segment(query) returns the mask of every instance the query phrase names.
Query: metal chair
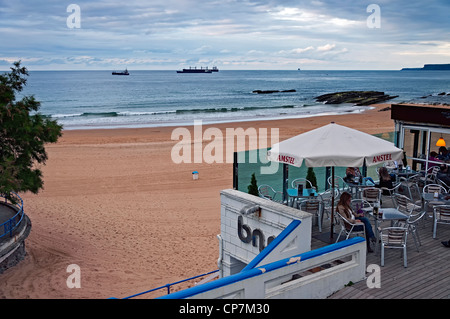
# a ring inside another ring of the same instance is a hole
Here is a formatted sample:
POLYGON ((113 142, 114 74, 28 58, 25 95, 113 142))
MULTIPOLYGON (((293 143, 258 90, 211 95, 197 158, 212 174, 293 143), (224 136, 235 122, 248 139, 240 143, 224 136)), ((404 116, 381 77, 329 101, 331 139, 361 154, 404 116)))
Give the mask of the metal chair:
MULTIPOLYGON (((340 191, 348 191, 348 186, 346 182, 344 181, 342 177, 334 175, 334 187, 338 189, 340 191)), ((332 185, 332 176, 329 176, 327 180, 327 182, 331 189, 332 185)))
POLYGON ((390 197, 394 206, 396 206, 395 197, 394 195, 397 193, 398 193, 399 188, 403 185, 401 183, 397 183, 393 188, 381 187, 380 189, 382 193, 388 194, 390 195, 384 195, 390 197))
POLYGON ((326 213, 329 217, 331 213, 332 204, 332 200, 333 194, 334 192, 334 205, 335 211, 339 200, 340 194, 339 190, 335 187, 334 191, 330 188, 324 192, 319 194, 319 197, 322 202, 322 209, 323 213, 326 213))
POLYGON ((433 239, 437 238, 436 237, 437 229, 437 224, 445 224, 450 225, 450 205, 436 205, 438 206, 434 206, 433 231, 433 239))
POLYGON ((319 231, 322 232, 322 222, 323 216, 322 212, 323 212, 321 200, 315 199, 309 199, 302 201, 299 205, 299 209, 312 214, 316 215, 318 220, 319 231))
POLYGON ((412 214, 413 211, 418 212, 422 210, 421 206, 417 205, 413 202, 407 196, 400 194, 394 194, 396 205, 396 209, 408 216, 412 214))
POLYGON ((305 178, 296 178, 298 179, 294 179, 291 184, 293 189, 294 188, 297 189, 298 187, 298 185, 303 184, 303 186, 306 190, 306 188, 315 189, 310 181, 305 178))
POLYGON ((366 238, 365 232, 365 228, 363 223, 351 223, 346 219, 338 212, 336 210, 335 214, 336 218, 336 225, 340 225, 341 229, 338 236, 336 240, 336 244, 338 242, 342 233, 346 233, 346 239, 348 239, 351 234, 358 235, 362 235, 363 238, 366 238), (358 226, 362 226, 362 230, 356 230, 355 227, 358 226))
POLYGON ((391 169, 396 169, 398 166, 396 161, 388 161, 386 162, 382 165, 388 169, 393 170, 391 169))
POLYGON ((445 183, 445 182, 438 178, 437 181, 438 185, 439 185, 443 186, 446 190, 447 193, 450 192, 450 186, 445 183))
POLYGON ((414 190, 420 198, 420 196, 421 192, 419 188, 420 176, 417 174, 409 177, 408 178, 402 177, 399 178, 399 182, 401 183, 402 187, 406 188, 409 194, 410 200, 414 200, 413 194, 412 190, 414 190))
MULTIPOLYGON (((303 185, 303 189, 312 189, 316 190, 316 189, 312 184, 310 181, 305 178, 298 178, 296 179, 295 179, 291 182, 292 188, 297 189, 298 189, 298 185, 303 185)), ((299 203, 298 202, 298 198, 296 198, 295 200, 294 198, 294 203, 298 208, 299 203)))
POLYGON ((278 191, 275 191, 270 185, 264 184, 265 185, 260 185, 258 188, 258 192, 260 197, 276 202, 281 203, 283 203, 283 196, 282 192, 278 191))
POLYGON ((427 171, 422 178, 421 176, 420 179, 426 186, 429 183, 427 182, 436 183, 437 179, 437 173, 439 172, 440 168, 439 166, 433 166, 429 168, 428 169, 427 171))
MULTIPOLYGON (((397 210, 408 216, 407 220, 404 223, 404 225, 413 236, 413 238, 417 251, 419 251, 419 247, 421 243, 417 227, 416 226, 424 216, 426 212, 422 210, 421 206, 419 206, 412 202, 407 196, 399 194, 395 194, 395 199, 397 203, 397 210)), ((398 226, 403 226, 403 222, 400 222, 395 225, 398 226)))
POLYGON ((389 227, 380 229, 381 241, 381 266, 384 266, 385 248, 402 249, 403 253, 404 265, 405 269, 407 266, 407 239, 408 229, 405 227, 389 227))
POLYGON ((409 217, 406 222, 406 225, 408 229, 408 232, 411 233, 416 247, 417 251, 419 251, 419 246, 422 246, 417 226, 421 220, 422 220, 426 213, 426 212, 420 209, 413 209, 409 217))
POLYGON ((380 208, 381 194, 381 189, 373 187, 368 187, 370 188, 365 188, 362 190, 362 194, 361 198, 365 200, 371 204, 373 206, 378 205, 380 208))
MULTIPOLYGON (((437 192, 438 194, 442 194, 446 193, 445 187, 441 185, 437 184, 427 184, 423 189, 423 193, 433 194, 437 192)), ((433 208, 436 204, 439 205, 443 203, 437 203, 433 201, 425 201, 424 199, 423 204, 423 208, 428 214, 428 218, 432 218, 434 215, 433 210, 435 209, 433 208)))
POLYGON ((439 194, 443 194, 447 192, 444 186, 437 184, 428 184, 423 188, 423 192, 426 193, 433 193, 438 192, 439 194))

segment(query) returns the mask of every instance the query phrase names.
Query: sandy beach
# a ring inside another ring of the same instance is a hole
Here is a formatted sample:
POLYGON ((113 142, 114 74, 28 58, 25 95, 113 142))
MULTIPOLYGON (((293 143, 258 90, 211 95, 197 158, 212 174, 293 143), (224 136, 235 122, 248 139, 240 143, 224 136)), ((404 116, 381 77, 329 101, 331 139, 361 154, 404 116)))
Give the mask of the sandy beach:
MULTIPOLYGON (((220 233, 220 190, 232 187, 232 164, 207 163, 175 164, 171 158, 171 150, 177 142, 170 139, 174 127, 153 128, 65 131, 57 144, 47 145, 49 159, 43 168, 44 188, 39 194, 22 194, 25 211, 32 221, 32 231, 26 242, 28 255, 20 264, 0 275, 0 298, 96 298, 123 297, 196 275, 217 269, 218 243, 216 235, 220 233), (69 274, 66 270, 70 264, 79 265, 81 272, 81 288, 68 288, 66 282, 69 274), (193 182, 191 173, 195 170, 199 171, 200 179, 193 182)), ((376 105, 374 109, 362 113, 271 121, 243 122, 203 126, 203 131, 211 126, 224 130, 230 127, 279 128, 281 140, 329 123, 334 122, 372 134, 394 131, 394 122, 390 119, 391 111, 379 111, 389 105, 376 105)))

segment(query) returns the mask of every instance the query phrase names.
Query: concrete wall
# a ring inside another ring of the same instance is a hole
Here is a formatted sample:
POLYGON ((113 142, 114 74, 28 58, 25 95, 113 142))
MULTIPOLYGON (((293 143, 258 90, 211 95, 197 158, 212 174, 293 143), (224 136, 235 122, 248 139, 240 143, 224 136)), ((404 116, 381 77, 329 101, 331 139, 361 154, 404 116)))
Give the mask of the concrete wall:
POLYGON ((311 240, 312 218, 311 214, 264 199, 235 190, 222 190, 221 195, 221 233, 219 237, 221 250, 218 264, 220 271, 220 277, 224 277, 238 273, 244 268, 273 240, 294 220, 300 220, 300 225, 294 229, 286 241, 263 260, 265 264, 270 262, 305 252, 311 250, 311 240))
POLYGON ((181 299, 188 298, 213 299, 217 298, 224 299, 232 298, 247 299, 314 299, 325 298, 342 288, 351 281, 356 282, 365 279, 366 263, 366 247, 365 238, 356 237, 347 240, 298 255, 283 259, 251 269, 201 285, 160 297, 162 299, 181 299))
POLYGON ((24 214, 23 219, 20 224, 20 225, 14 232, 11 238, 8 234, 0 240, 0 274, 4 272, 5 270, 14 266, 22 260, 23 260, 26 254, 25 245, 25 240, 28 236, 31 230, 31 222, 29 218, 24 214))

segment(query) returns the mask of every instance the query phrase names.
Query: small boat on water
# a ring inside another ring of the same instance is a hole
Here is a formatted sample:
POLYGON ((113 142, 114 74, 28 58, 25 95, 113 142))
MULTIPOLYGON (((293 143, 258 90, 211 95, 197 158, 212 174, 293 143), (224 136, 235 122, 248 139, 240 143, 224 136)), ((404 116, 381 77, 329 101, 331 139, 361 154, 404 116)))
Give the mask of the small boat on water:
POLYGON ((129 73, 127 69, 123 70, 125 71, 119 72, 114 71, 113 70, 112 75, 129 75, 129 73))
POLYGON ((189 69, 185 69, 176 71, 178 73, 208 73, 217 72, 219 71, 217 67, 213 67, 212 69, 207 68, 209 67, 204 68, 202 67, 199 69, 197 69, 197 67, 192 68, 191 66, 189 69))

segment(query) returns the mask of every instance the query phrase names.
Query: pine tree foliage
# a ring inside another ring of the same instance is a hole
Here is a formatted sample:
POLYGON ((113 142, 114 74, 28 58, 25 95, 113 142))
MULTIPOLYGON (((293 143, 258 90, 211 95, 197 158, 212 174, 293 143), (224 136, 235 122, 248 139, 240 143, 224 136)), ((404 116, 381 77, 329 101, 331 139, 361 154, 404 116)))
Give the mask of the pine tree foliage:
POLYGON ((20 62, 14 62, 14 67, 11 67, 11 72, 0 75, 0 193, 19 192, 30 191, 36 194, 43 186, 42 172, 40 168, 48 158, 44 145, 48 143, 55 143, 62 134, 62 126, 49 117, 39 113, 40 103, 32 96, 25 96, 16 102, 16 97, 23 89, 26 84, 28 73, 27 68, 21 67, 20 62))

